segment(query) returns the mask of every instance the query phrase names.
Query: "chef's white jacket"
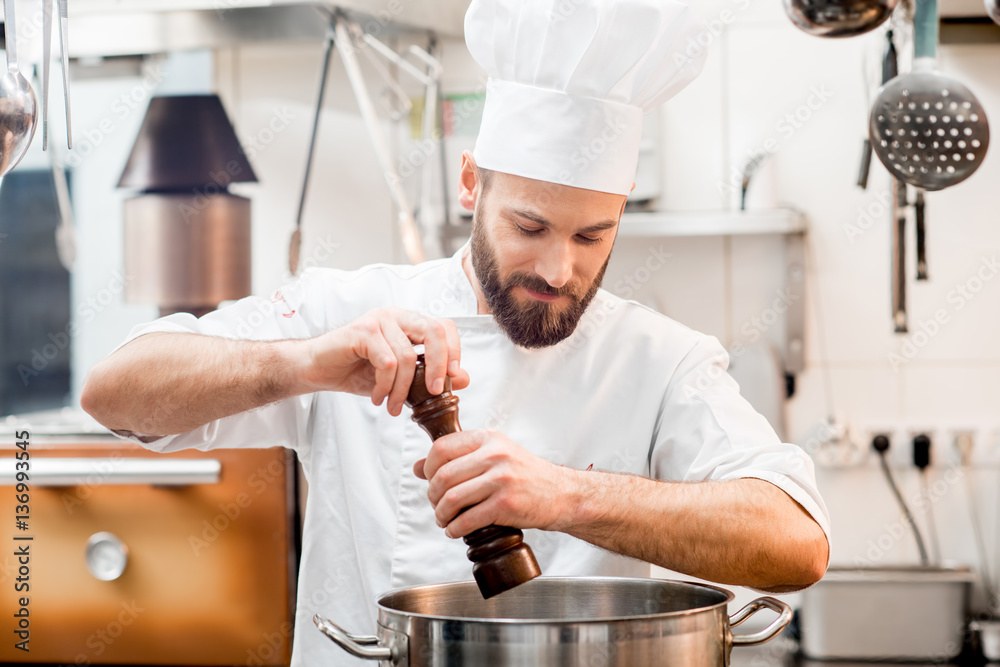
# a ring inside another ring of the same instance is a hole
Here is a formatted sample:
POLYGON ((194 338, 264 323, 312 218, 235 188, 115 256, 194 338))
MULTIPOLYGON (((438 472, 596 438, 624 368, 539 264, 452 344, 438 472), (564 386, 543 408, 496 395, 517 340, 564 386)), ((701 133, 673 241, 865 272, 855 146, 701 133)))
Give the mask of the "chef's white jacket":
MULTIPOLYGON (((454 321, 461 337, 462 361, 472 383, 460 393, 460 421, 464 429, 495 428, 544 459, 561 465, 643 475, 656 479, 691 482, 752 477, 774 483, 804 507, 829 536, 829 516, 816 486, 812 461, 798 446, 782 443, 767 422, 740 396, 738 386, 725 371, 729 357, 719 342, 638 304, 599 290, 572 336, 549 348, 530 350, 514 347, 490 315, 478 315, 476 297, 461 265, 462 249, 453 257, 412 266, 373 265, 354 271, 314 267, 270 298, 249 297, 199 318, 179 313, 133 329, 125 342, 153 331, 189 332, 240 339, 308 338, 348 323, 374 308, 391 305, 454 321)), ((463 541, 446 538, 426 497, 427 483, 413 476, 412 465, 429 451, 430 439, 405 413, 395 418, 366 398, 332 391, 291 398, 143 444, 160 453, 193 448, 287 446, 295 449, 309 483, 292 660, 293 667, 365 664, 341 650, 314 627, 310 619, 317 611, 353 633, 375 633, 376 596, 398 587, 472 579, 463 541)), ((529 530, 524 533, 545 575, 650 576, 649 564, 602 550, 566 534, 529 530)))

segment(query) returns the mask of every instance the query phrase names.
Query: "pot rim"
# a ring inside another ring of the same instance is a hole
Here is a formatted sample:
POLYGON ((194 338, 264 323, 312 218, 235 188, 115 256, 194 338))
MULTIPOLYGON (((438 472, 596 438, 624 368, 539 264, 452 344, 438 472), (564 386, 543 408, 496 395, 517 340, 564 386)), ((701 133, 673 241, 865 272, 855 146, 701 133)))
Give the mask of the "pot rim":
POLYGON ((523 618, 496 618, 427 614, 400 610, 383 604, 383 600, 390 596, 422 589, 443 589, 461 586, 466 587, 476 585, 474 581, 467 580, 428 584, 396 588, 379 595, 375 601, 380 612, 439 621, 456 621, 470 623, 480 622, 489 624, 518 625, 540 625, 560 623, 582 624, 655 620, 688 616, 726 606, 735 599, 735 594, 727 589, 705 583, 655 577, 559 576, 543 577, 536 578, 536 581, 583 581, 591 583, 604 582, 608 583, 625 582, 664 582, 683 585, 715 591, 723 594, 725 599, 717 603, 678 611, 622 616, 610 616, 581 619, 577 618, 547 618, 543 619, 523 618))

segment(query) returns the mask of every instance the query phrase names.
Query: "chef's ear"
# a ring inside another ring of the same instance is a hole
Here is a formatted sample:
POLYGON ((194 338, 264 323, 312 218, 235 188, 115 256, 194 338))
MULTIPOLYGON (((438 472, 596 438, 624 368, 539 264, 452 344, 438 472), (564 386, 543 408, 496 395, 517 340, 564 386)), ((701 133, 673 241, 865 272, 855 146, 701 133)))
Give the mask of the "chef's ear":
POLYGON ((466 150, 462 152, 462 160, 459 178, 459 202, 463 208, 470 211, 474 211, 477 198, 481 190, 481 183, 478 178, 478 173, 475 161, 470 151, 466 150))
MULTIPOLYGON (((624 213, 624 209, 627 202, 628 196, 626 196, 623 200, 620 211, 619 212, 619 220, 624 213)), ((635 184, 634 181, 630 189, 630 194, 635 188, 635 184)))

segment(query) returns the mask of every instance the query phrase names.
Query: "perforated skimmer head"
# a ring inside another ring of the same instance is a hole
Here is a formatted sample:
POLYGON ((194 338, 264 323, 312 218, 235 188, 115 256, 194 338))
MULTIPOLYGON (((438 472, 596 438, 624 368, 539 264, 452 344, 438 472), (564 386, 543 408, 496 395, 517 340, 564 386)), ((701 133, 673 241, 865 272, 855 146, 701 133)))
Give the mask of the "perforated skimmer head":
POLYGON ((870 117, 870 136, 874 150, 885 167, 894 175, 909 184, 929 190, 939 190, 959 183, 976 171, 984 159, 989 143, 989 126, 984 108, 972 92, 960 82, 934 71, 925 71, 896 77, 881 88, 873 106, 870 117))

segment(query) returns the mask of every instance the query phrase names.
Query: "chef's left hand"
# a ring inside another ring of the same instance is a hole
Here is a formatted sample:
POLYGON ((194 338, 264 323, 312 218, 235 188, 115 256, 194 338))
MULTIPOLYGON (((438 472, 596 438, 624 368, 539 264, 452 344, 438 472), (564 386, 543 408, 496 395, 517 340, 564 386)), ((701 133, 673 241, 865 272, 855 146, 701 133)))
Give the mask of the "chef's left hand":
POLYGON ((567 498, 568 469, 549 462, 531 453, 503 434, 493 430, 469 430, 445 435, 434 442, 427 457, 414 464, 414 474, 429 481, 428 497, 434 509, 438 525, 445 527, 448 537, 457 538, 492 524, 521 528, 560 529, 559 521, 566 515, 560 509, 567 498), (469 509, 459 515, 463 507, 469 509))

